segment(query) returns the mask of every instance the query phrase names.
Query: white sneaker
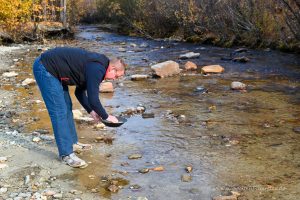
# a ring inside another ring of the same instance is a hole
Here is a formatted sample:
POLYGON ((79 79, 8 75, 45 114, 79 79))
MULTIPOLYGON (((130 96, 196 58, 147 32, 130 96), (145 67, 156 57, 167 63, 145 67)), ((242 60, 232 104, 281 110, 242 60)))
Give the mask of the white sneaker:
POLYGON ((72 167, 77 168, 84 168, 88 166, 88 164, 83 160, 79 158, 73 153, 71 153, 71 154, 67 156, 63 156, 62 158, 62 162, 72 167))

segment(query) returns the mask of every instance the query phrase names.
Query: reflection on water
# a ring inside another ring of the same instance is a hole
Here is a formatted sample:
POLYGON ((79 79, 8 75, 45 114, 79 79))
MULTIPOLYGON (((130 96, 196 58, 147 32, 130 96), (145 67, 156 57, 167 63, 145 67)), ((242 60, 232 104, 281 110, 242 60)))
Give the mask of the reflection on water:
MULTIPOLYGON (((225 68, 225 74, 205 76, 195 72, 180 76, 162 79, 151 79, 134 83, 128 79, 122 81, 123 85, 117 84, 115 94, 101 94, 102 101, 111 114, 119 114, 127 108, 143 104, 148 111, 155 113, 155 118, 145 120, 139 115, 131 116, 127 123, 117 129, 109 128, 98 132, 88 125, 78 125, 78 133, 81 141, 95 144, 92 152, 85 152, 80 156, 92 163, 85 170, 76 170, 65 179, 78 180, 87 192, 96 188, 98 195, 114 199, 126 199, 132 197, 144 196, 150 199, 209 199, 213 196, 227 193, 219 188, 230 188, 237 191, 241 187, 242 199, 299 199, 300 159, 300 135, 292 131, 294 127, 300 126, 299 82, 300 74, 300 60, 296 55, 274 52, 250 51, 248 55, 252 60, 245 65, 219 59, 228 56, 232 49, 204 46, 172 42, 153 41, 117 35, 100 31, 95 27, 83 27, 72 45, 76 45, 92 50, 125 57, 126 61, 130 66, 127 71, 128 76, 137 73, 150 73, 149 64, 165 60, 177 60, 179 53, 191 51, 200 52, 202 57, 193 61, 199 65, 212 64, 222 64, 225 68), (115 194, 109 193, 101 183, 101 177, 107 175, 128 180, 129 184, 124 184, 123 189, 115 194), (243 93, 230 90, 231 81, 242 81, 248 85, 248 91, 243 93), (115 138, 112 145, 94 142, 95 137, 105 134, 115 138), (193 165, 192 182, 181 182, 181 175, 186 174, 184 168, 189 165, 193 165), (143 175, 137 171, 143 168, 151 168, 164 165, 165 170, 161 172, 153 171, 143 175), (173 116, 185 115, 186 119, 180 122, 167 117, 172 110, 173 116), (142 154, 143 158, 136 160, 128 160, 127 156, 134 153, 142 154), (199 93, 194 90, 200 86, 206 88, 208 93, 199 93), (136 51, 143 42, 149 43, 149 47, 136 51), (244 189, 254 186, 266 190, 256 191, 244 189), (127 48, 128 52, 118 52, 119 47, 127 48), (142 187, 134 190, 129 187, 136 184, 142 187), (284 191, 275 188, 284 187, 284 191), (136 47, 129 43, 136 43, 136 47)), ((31 113, 24 113, 23 118, 35 116, 41 120, 26 127, 31 130, 42 128, 50 129, 51 125, 43 104, 31 104, 31 113)), ((38 90, 35 86, 29 99, 41 99, 38 90)), ((28 91, 20 87, 21 97, 28 98, 28 91)), ((72 94, 75 109, 81 108, 72 94)), ((33 57, 26 61, 32 62, 33 57)), ((74 88, 70 91, 73 95, 74 88)))

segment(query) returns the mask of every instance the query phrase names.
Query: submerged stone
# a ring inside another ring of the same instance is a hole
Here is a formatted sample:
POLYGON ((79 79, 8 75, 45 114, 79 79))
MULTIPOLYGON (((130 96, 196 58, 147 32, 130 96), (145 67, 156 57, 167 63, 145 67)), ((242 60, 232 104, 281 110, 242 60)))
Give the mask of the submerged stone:
POLYGON ((133 155, 129 155, 128 158, 129 159, 137 159, 142 158, 142 155, 140 154, 131 154, 133 155))

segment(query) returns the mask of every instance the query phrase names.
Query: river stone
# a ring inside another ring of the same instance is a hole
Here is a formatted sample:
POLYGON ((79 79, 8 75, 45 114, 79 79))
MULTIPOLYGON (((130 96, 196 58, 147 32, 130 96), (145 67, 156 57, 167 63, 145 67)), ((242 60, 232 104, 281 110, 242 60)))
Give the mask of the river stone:
POLYGON ((148 198, 146 197, 137 197, 137 200, 148 200, 148 198))
POLYGON ((186 62, 184 66, 186 70, 197 70, 197 65, 194 63, 190 61, 186 62))
POLYGON ((169 60, 171 61, 167 61, 151 66, 151 69, 154 71, 155 75, 156 75, 162 78, 174 75, 181 73, 180 72, 179 64, 176 62, 169 60))
POLYGON ((112 192, 114 193, 118 192, 119 188, 118 186, 114 185, 110 185, 107 189, 112 192))
POLYGON ((131 80, 135 81, 144 80, 150 77, 147 75, 142 75, 136 74, 131 76, 131 80))
POLYGON ((131 154, 133 155, 129 155, 128 158, 129 159, 137 159, 142 158, 142 155, 140 154, 131 154))
POLYGON ((126 52, 126 49, 124 48, 119 48, 118 51, 121 52, 126 52))
POLYGON ((193 169, 193 167, 191 166, 187 166, 185 169, 187 173, 191 173, 193 169))
POLYGON ((246 88, 246 84, 245 84, 241 82, 240 82, 235 81, 231 83, 231 89, 234 90, 245 90, 246 88))
POLYGON ((0 164, 0 170, 5 168, 9 166, 6 164, 0 164))
POLYGON ((232 195, 228 196, 218 196, 213 198, 213 200, 237 200, 240 195, 240 193, 239 192, 231 191, 232 195))
POLYGON ((141 48, 145 48, 149 47, 149 44, 144 42, 140 45, 141 48))
POLYGON ((2 74, 3 77, 10 78, 18 76, 18 73, 17 73, 13 71, 11 72, 6 72, 2 74))
POLYGON ((295 127, 293 130, 294 132, 300 134, 300 127, 295 127))
POLYGON ((224 72, 224 68, 222 66, 218 65, 210 65, 202 67, 201 71, 206 74, 209 73, 220 73, 224 72))
POLYGON ((77 109, 76 110, 72 110, 73 116, 74 119, 77 120, 79 120, 82 116, 83 118, 83 115, 81 111, 77 109))
POLYGON ((49 191, 45 191, 43 195, 46 196, 52 196, 56 194, 56 192, 51 190, 47 190, 49 191))
POLYGON ((110 93, 114 92, 114 88, 112 83, 110 82, 104 82, 100 84, 100 89, 98 90, 102 93, 110 93))
POLYGON ((61 193, 57 193, 59 194, 55 194, 52 196, 56 199, 62 199, 63 198, 63 194, 61 193))
POLYGON ((32 140, 33 142, 38 143, 42 140, 41 139, 40 137, 34 137, 32 140))
POLYGON ((144 174, 149 172, 150 170, 147 168, 142 168, 144 169, 140 169, 139 172, 144 174))
POLYGON ((32 85, 36 83, 37 82, 33 79, 31 78, 27 78, 22 82, 22 86, 32 85))
POLYGON ((0 194, 3 194, 7 192, 8 190, 9 189, 2 187, 4 188, 0 188, 0 194))
POLYGON ((244 56, 240 57, 238 57, 231 59, 235 62, 238 62, 245 63, 250 61, 250 59, 244 56))
POLYGON ((0 163, 3 163, 7 161, 7 157, 0 157, 0 163))
POLYGON ((155 116, 155 114, 154 113, 146 112, 142 114, 142 118, 146 119, 147 118, 154 118, 155 116))
POLYGON ((200 53, 188 52, 190 53, 183 54, 178 57, 181 59, 191 59, 200 57, 200 53))
POLYGON ((154 171, 164 171, 165 170, 163 166, 159 166, 152 169, 154 171))
POLYGON ((190 175, 185 174, 181 176, 181 181, 184 182, 191 182, 192 180, 192 176, 190 175))

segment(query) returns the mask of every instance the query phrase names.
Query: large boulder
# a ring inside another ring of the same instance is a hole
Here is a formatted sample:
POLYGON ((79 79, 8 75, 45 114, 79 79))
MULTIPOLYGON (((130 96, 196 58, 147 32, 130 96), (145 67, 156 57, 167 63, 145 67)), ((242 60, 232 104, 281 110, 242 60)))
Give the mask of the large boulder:
POLYGON ((206 74, 209 73, 220 73, 224 72, 224 68, 222 66, 218 65, 210 65, 202 67, 201 71, 206 74))
POLYGON ((180 73, 179 63, 172 61, 164 61, 166 62, 159 63, 150 67, 154 71, 155 75, 156 75, 162 78, 169 76, 175 75, 180 73))
POLYGON ((110 93, 114 92, 114 88, 112 83, 110 82, 104 82, 100 84, 99 92, 100 91, 102 93, 110 93))

